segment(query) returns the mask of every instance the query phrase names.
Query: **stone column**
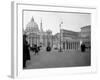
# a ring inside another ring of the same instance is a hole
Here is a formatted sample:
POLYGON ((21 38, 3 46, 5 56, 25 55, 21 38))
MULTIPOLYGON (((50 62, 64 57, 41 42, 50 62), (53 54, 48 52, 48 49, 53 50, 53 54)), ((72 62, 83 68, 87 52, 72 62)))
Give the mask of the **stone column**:
POLYGON ((72 41, 72 48, 74 51, 74 46, 72 41))
POLYGON ((73 48, 75 51, 75 42, 73 42, 73 48))
POLYGON ((78 51, 80 48, 80 42, 78 42, 78 51))
POLYGON ((77 40, 76 42, 76 51, 77 49, 77 40))
POLYGON ((73 41, 71 42, 72 48, 73 51, 73 41))
POLYGON ((75 51, 76 49, 76 40, 75 42, 75 51))
POLYGON ((68 45, 67 42, 66 40, 66 49, 66 51, 68 46, 67 45, 68 45))
POLYGON ((71 49, 71 40, 70 42, 70 51, 71 49))
POLYGON ((69 51, 70 49, 70 40, 69 42, 69 51))
POLYGON ((69 50, 69 40, 67 43, 67 50, 69 50))
POLYGON ((72 51, 72 40, 70 43, 70 48, 72 51))
POLYGON ((66 50, 66 40, 65 42, 65 52, 66 50))
POLYGON ((76 51, 77 49, 77 41, 76 43, 76 51))

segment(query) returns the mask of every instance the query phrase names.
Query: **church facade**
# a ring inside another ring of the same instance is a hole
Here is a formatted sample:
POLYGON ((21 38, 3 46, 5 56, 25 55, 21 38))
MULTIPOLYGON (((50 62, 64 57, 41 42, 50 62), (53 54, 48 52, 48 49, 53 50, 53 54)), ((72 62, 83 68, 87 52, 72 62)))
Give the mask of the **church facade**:
POLYGON ((28 37, 27 40, 31 47, 34 45, 45 47, 49 45, 49 43, 51 47, 52 45, 52 31, 51 30, 47 30, 46 32, 43 31, 42 26, 42 19, 40 25, 40 30, 38 24, 36 23, 33 17, 32 17, 31 21, 26 25, 26 30, 25 28, 24 32, 27 36, 28 37))

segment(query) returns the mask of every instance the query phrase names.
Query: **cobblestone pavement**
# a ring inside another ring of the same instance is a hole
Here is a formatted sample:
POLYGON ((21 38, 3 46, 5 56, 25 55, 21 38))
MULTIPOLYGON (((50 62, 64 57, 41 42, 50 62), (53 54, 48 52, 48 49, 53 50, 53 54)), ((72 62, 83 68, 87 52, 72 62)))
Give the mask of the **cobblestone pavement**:
POLYGON ((27 62, 27 66, 26 69, 30 69, 43 68, 48 68, 63 67, 68 67, 83 66, 90 66, 91 61, 90 54, 92 52, 88 51, 84 52, 78 51, 66 51, 60 52, 56 50, 53 50, 49 52, 44 51, 46 50, 41 50, 38 55, 34 55, 34 52, 30 51, 31 59, 31 60, 27 62))

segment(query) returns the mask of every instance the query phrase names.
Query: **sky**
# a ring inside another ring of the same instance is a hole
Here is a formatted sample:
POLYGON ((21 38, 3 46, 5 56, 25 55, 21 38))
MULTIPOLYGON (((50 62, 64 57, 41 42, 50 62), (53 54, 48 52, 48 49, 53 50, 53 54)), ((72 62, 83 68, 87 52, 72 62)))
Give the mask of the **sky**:
POLYGON ((39 30, 40 28, 40 23, 42 19, 42 26, 44 31, 49 30, 53 31, 52 32, 52 34, 55 34, 61 31, 60 30, 59 24, 62 22, 64 23, 62 24, 61 25, 61 29, 64 29, 74 31, 79 32, 82 30, 79 28, 86 26, 87 25, 91 25, 91 14, 85 13, 77 13, 65 12, 67 13, 59 12, 51 12, 37 11, 24 11, 24 16, 23 14, 24 18, 24 22, 23 20, 24 24, 24 29, 25 29, 27 24, 30 22, 32 17, 34 18, 34 21, 38 24, 39 30))

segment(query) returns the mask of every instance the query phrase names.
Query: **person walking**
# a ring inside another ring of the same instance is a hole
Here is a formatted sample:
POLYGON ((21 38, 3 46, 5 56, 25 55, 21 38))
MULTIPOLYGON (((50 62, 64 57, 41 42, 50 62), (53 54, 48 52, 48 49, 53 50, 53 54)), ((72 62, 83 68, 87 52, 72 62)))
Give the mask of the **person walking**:
POLYGON ((35 56, 37 54, 38 56, 38 48, 36 44, 34 46, 35 56))

